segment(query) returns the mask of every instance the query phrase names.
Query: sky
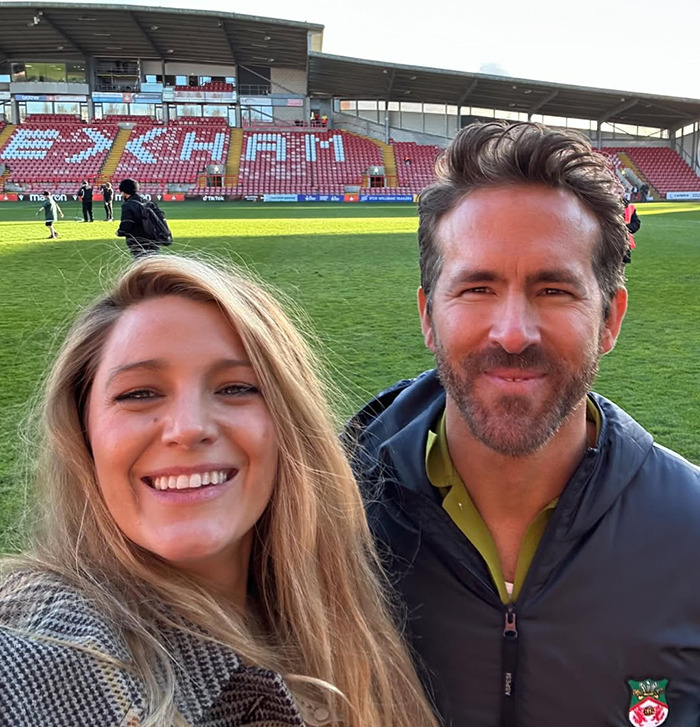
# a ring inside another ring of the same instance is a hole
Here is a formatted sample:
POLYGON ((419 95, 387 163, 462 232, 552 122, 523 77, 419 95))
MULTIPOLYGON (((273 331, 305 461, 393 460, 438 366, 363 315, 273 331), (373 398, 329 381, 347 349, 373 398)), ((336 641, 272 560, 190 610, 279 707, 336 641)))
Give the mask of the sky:
MULTIPOLYGON (((519 78, 700 99, 700 55, 697 51, 697 37, 700 26, 700 0, 671 0, 667 3, 647 0, 608 2, 601 0, 476 0, 460 2, 401 0, 361 0, 357 2, 302 0, 160 0, 156 2, 120 0, 127 4, 207 9, 324 24, 323 49, 325 53, 468 72, 484 72, 519 78)), ((111 4, 115 0, 96 0, 101 4, 111 4)))

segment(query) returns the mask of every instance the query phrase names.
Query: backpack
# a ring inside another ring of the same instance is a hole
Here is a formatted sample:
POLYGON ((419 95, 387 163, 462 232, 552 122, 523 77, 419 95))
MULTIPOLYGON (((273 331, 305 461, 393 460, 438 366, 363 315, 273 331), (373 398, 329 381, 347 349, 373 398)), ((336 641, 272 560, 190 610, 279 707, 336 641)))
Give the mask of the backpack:
POLYGON ((172 244, 172 235, 163 212, 154 202, 146 201, 141 204, 142 225, 144 232, 144 236, 148 239, 156 242, 159 244, 167 246, 172 244))

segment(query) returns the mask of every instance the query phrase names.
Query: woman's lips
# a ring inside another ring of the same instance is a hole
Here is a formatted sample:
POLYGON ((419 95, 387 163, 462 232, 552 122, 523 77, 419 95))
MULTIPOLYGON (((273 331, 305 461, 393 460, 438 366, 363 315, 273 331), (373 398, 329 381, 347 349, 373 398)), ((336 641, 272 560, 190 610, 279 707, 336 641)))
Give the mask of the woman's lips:
POLYGON ((161 472, 157 474, 142 477, 142 481, 151 488, 160 491, 179 491, 196 489, 209 486, 222 484, 233 478, 238 471, 232 468, 212 467, 199 468, 195 471, 186 472, 181 468, 161 472))

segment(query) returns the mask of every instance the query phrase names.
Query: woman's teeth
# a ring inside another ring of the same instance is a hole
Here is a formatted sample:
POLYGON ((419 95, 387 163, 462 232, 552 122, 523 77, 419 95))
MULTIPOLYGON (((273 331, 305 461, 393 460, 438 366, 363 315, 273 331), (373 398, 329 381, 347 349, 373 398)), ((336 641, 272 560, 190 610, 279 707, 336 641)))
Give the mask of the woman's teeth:
POLYGON ((221 470, 201 473, 196 473, 189 475, 166 475, 157 477, 152 480, 152 487, 158 490, 187 489, 198 488, 205 485, 215 485, 225 482, 229 477, 228 471, 221 470))

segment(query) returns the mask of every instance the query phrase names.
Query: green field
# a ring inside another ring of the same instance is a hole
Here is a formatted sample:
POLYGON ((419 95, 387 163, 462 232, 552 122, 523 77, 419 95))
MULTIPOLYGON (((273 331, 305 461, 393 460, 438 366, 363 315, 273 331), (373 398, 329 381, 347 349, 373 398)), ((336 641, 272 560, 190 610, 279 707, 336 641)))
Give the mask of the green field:
MULTIPOLYGON (((269 205, 189 202, 164 206, 176 240, 173 253, 209 253, 244 265, 285 293, 290 303, 302 307, 343 397, 336 405, 343 417, 381 388, 431 366, 431 357, 424 349, 414 302, 418 279, 415 206, 411 205, 269 205)), ((57 224, 61 239, 49 241, 41 220, 33 216, 38 204, 0 204, 0 550, 12 542, 23 500, 20 425, 62 329, 71 318, 129 258, 122 239, 114 237, 115 223, 78 224, 78 203, 65 203, 66 220, 57 224)), ((644 204, 639 211, 643 224, 629 274, 630 307, 617 348, 604 361, 596 389, 620 404, 652 432, 658 441, 700 464, 700 343, 700 204, 644 204)), ((100 218, 101 204, 94 205, 100 218)))

